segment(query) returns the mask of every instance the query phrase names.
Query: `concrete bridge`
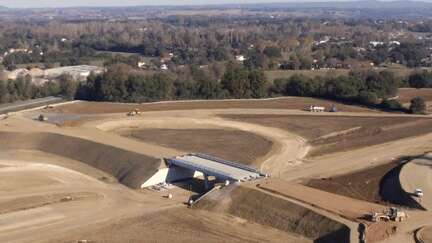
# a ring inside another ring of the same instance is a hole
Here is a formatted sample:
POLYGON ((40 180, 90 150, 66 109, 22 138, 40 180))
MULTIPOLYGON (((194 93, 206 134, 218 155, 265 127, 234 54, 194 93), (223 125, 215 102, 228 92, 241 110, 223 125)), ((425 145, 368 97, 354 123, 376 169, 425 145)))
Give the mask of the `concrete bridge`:
POLYGON ((209 177, 212 176, 218 181, 241 182, 255 180, 266 176, 265 175, 253 167, 203 154, 197 153, 195 154, 190 154, 164 159, 168 167, 169 168, 161 170, 153 177, 141 186, 144 187, 150 186, 162 182, 170 182, 202 176, 204 177, 206 190, 209 188, 209 177))

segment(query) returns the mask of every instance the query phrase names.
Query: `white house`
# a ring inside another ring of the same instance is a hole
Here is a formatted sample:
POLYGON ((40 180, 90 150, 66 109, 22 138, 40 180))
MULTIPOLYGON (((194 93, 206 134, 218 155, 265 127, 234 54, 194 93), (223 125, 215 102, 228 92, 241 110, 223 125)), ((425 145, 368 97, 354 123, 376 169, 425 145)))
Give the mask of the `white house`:
POLYGON ((146 66, 146 63, 145 62, 141 62, 139 61, 137 65, 138 65, 139 68, 142 68, 146 66))
POLYGON ((384 45, 384 42, 376 41, 370 41, 372 42, 368 43, 374 47, 381 46, 379 45, 384 45))
POLYGON ((236 61, 242 62, 246 60, 246 58, 242 55, 238 55, 235 57, 236 61))

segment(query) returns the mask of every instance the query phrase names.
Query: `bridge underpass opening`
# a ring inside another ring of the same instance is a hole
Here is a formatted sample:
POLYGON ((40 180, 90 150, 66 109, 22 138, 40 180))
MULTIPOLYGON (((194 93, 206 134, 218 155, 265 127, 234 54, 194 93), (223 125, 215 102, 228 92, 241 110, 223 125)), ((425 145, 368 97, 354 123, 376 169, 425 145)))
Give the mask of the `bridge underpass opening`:
POLYGON ((196 153, 198 154, 189 154, 165 159, 168 168, 161 169, 151 178, 142 185, 142 188, 151 186, 163 182, 172 183, 178 181, 200 177, 204 177, 204 185, 206 190, 210 188, 209 177, 214 177, 216 182, 221 182, 225 183, 228 181, 229 183, 256 180, 265 176, 267 176, 253 167, 203 154, 196 153))
POLYGON ((209 177, 214 177, 217 182, 238 182, 255 180, 260 178, 265 175, 254 168, 230 161, 225 160, 211 156, 203 154, 189 154, 187 155, 179 156, 165 160, 170 168, 174 166, 182 168, 187 169, 194 172, 200 172, 203 176, 205 189, 209 189, 209 177))

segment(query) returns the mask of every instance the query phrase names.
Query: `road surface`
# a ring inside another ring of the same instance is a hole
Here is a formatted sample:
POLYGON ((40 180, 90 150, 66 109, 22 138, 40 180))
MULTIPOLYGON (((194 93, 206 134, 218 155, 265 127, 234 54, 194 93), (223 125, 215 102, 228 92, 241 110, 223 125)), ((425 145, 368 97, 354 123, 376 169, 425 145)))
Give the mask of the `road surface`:
POLYGON ((64 101, 64 99, 63 98, 55 97, 45 97, 47 98, 42 98, 23 101, 19 101, 12 103, 4 104, 0 105, 0 114, 5 114, 9 112, 15 112, 20 110, 34 108, 40 106, 52 104, 57 103, 64 101))

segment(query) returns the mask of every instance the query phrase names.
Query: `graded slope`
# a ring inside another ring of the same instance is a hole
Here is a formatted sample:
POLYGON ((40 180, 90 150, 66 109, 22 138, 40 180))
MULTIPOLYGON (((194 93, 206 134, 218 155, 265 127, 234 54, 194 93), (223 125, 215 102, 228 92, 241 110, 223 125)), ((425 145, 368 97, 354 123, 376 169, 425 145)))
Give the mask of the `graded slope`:
POLYGON ((247 164, 251 164, 266 155, 271 149, 273 142, 255 134, 237 130, 227 129, 148 129, 134 129, 119 131, 120 135, 140 140, 146 142, 183 151, 187 151, 193 153, 203 153, 230 160, 247 164))
POLYGON ((41 132, 33 133, 0 132, 0 145, 1 149, 16 150, 22 149, 33 150, 38 150, 79 161, 101 170, 115 177, 121 183, 133 188, 137 188, 155 173, 161 164, 160 160, 155 158, 103 144, 84 139, 57 134, 41 132))
POLYGON ((210 195, 197 203, 195 208, 217 212, 224 212, 247 220, 253 222, 269 226, 283 231, 297 234, 307 238, 316 242, 349 242, 350 236, 350 229, 342 224, 291 202, 255 189, 242 186, 233 185, 225 190, 215 192, 215 195, 210 195))

